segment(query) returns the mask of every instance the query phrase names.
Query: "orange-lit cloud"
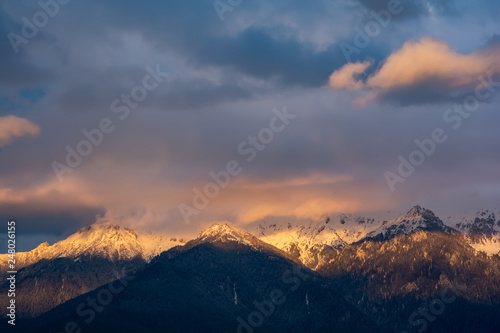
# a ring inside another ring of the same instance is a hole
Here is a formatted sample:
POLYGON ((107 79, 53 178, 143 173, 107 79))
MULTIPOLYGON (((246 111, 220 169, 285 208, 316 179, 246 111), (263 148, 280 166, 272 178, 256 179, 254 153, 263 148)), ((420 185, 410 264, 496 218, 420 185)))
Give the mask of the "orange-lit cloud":
POLYGON ((319 219, 322 215, 336 212, 351 212, 359 210, 363 204, 359 200, 349 199, 344 198, 340 197, 330 198, 321 197, 317 198, 310 199, 305 202, 294 209, 293 214, 298 217, 305 218, 314 218, 319 219))
POLYGON ((468 55, 462 55, 451 49, 444 41, 432 38, 424 38, 419 41, 410 41, 405 43, 402 48, 391 55, 380 70, 368 79, 367 86, 374 88, 388 88, 404 86, 409 86, 435 80, 440 82, 447 87, 453 87, 464 86, 473 83, 477 83, 478 77, 489 71, 497 71, 500 69, 500 53, 496 53, 499 57, 493 57, 486 53, 478 51, 468 55))
MULTIPOLYGON (((88 178, 93 167, 78 169, 79 173, 73 175, 61 183, 54 177, 41 182, 17 189, 0 186, 0 202, 12 208, 12 216, 18 215, 15 209, 30 208, 35 213, 44 207, 49 207, 51 211, 59 212, 73 210, 77 207, 103 207, 103 213, 95 218, 95 222, 110 222, 140 230, 165 230, 178 234, 195 234, 214 221, 227 221, 243 227, 249 223, 270 216, 284 216, 315 219, 330 213, 353 212, 362 209, 378 209, 386 204, 380 197, 368 201, 368 197, 375 198, 375 189, 367 185, 357 184, 352 175, 346 174, 313 173, 299 177, 295 176, 284 177, 279 179, 267 178, 256 179, 242 175, 234 180, 215 197, 210 200, 210 204, 197 215, 192 217, 191 223, 187 225, 179 213, 178 204, 182 202, 190 204, 193 197, 193 186, 203 190, 203 182, 196 181, 191 184, 175 184, 167 180, 159 180, 154 171, 156 166, 144 166, 144 177, 129 178, 125 183, 121 174, 126 171, 124 167, 111 167, 99 181, 88 178)), ((93 223, 94 219, 86 222, 93 223)))
POLYGON ((11 115, 6 116, 0 117, 0 147, 3 147, 9 145, 17 138, 22 137, 27 135, 36 136, 40 134, 40 129, 37 125, 26 119, 11 115))
POLYGON ((495 74, 500 73, 500 47, 481 49, 467 55, 461 54, 450 48, 445 41, 434 38, 426 37, 418 41, 412 40, 408 41, 398 50, 392 53, 385 61, 380 68, 364 80, 357 77, 366 71, 370 64, 369 62, 347 64, 330 75, 329 87, 335 90, 343 89, 354 90, 367 89, 367 95, 358 99, 356 103, 363 105, 370 100, 380 98, 392 94, 392 97, 399 92, 403 92, 407 95, 412 93, 419 94, 425 87, 438 90, 444 94, 449 94, 465 92, 472 90, 480 83, 480 78, 495 74))
POLYGON ((344 198, 343 195, 327 193, 316 188, 305 191, 299 194, 289 197, 286 196, 287 189, 281 189, 281 191, 273 196, 267 196, 263 193, 256 193, 254 200, 251 204, 242 207, 238 215, 238 221, 243 224, 249 223, 269 216, 287 216, 301 218, 319 219, 323 216, 334 213, 348 213, 356 211, 362 207, 362 201, 357 198, 344 198), (258 196, 268 198, 265 200, 258 200, 258 196), (283 200, 277 200, 280 196, 283 200))
POLYGON ((236 180, 235 187, 243 189, 262 189, 281 188, 303 186, 309 185, 334 184, 340 182, 350 181, 354 179, 352 176, 345 174, 334 175, 318 174, 308 175, 310 176, 298 177, 293 177, 288 179, 277 181, 260 181, 245 179, 236 180))
POLYGON ((368 184, 360 184, 350 175, 323 175, 314 174, 300 178, 293 177, 279 181, 272 180, 257 182, 248 178, 243 178, 237 181, 212 202, 210 207, 204 213, 208 214, 226 212, 226 216, 233 216, 232 222, 236 222, 244 225, 271 216, 289 216, 287 217, 317 219, 323 216, 334 213, 346 213, 355 212, 364 209, 371 209, 376 210, 387 206, 386 198, 382 195, 376 196, 377 189, 368 184), (252 186, 252 182, 258 184, 252 186))
POLYGON ((359 80, 354 76, 364 73, 371 64, 368 60, 364 62, 349 63, 334 72, 330 77, 329 82, 329 86, 333 89, 341 89, 356 90, 360 89, 364 87, 364 82, 361 80, 359 80))

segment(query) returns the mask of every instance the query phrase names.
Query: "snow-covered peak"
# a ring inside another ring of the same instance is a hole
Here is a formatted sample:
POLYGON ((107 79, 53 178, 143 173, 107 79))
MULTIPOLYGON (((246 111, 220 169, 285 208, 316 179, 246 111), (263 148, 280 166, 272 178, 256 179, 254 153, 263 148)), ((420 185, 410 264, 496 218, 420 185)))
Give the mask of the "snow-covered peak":
MULTIPOLYGON (((66 257, 76 259, 80 257, 97 257, 112 260, 127 260, 135 258, 139 258, 148 261, 153 257, 177 245, 183 244, 183 241, 177 239, 148 234, 137 234, 134 230, 111 224, 96 224, 82 228, 67 238, 58 242, 51 246, 46 242, 41 244, 33 250, 28 252, 20 252, 16 254, 16 268, 18 269, 35 263, 42 259, 53 259, 61 257, 66 257)), ((7 255, 0 255, 0 258, 7 255)))
POLYGON ((401 215, 394 220, 385 222, 378 228, 367 235, 367 238, 385 239, 389 239, 397 235, 403 234, 408 235, 416 231, 422 230, 425 231, 438 231, 451 232, 453 229, 445 225, 442 220, 437 217, 432 211, 417 205, 412 208, 406 213, 401 215))
POLYGON ((82 228, 65 240, 55 244, 53 246, 71 254, 90 254, 101 253, 110 257, 114 256, 118 259, 128 259, 140 254, 140 246, 137 235, 133 230, 116 225, 108 224, 97 224, 82 228))
POLYGON ((433 212, 427 209, 422 208, 420 205, 416 205, 410 209, 407 213, 400 217, 409 218, 414 218, 423 216, 425 214, 432 214, 433 216, 433 212))
POLYGON ((226 224, 221 224, 213 223, 212 226, 206 229, 199 234, 197 238, 199 241, 212 242, 226 242, 231 241, 249 245, 252 245, 252 242, 255 238, 255 236, 245 232, 233 229, 226 224))
POLYGON ((235 230, 230 227, 226 224, 223 224, 213 223, 210 227, 201 232, 198 236, 198 238, 209 237, 207 236, 226 235, 234 235, 242 233, 240 232, 235 230))
POLYGON ((214 223, 213 225, 200 233, 196 239, 187 243, 185 248, 190 248, 201 244, 205 244, 209 243, 217 246, 221 246, 227 249, 234 249, 238 248, 242 245, 247 247, 255 251, 272 253, 276 253, 287 256, 286 254, 271 244, 261 240, 253 235, 244 231, 235 229, 226 224, 218 224, 214 223))
POLYGON ((400 224, 402 223, 410 225, 415 225, 424 228, 428 225, 426 224, 436 223, 442 225, 444 225, 440 219, 436 217, 436 215, 430 210, 421 207, 417 205, 413 207, 406 213, 401 215, 394 220, 393 224, 400 224))
POLYGON ((50 247, 49 243, 48 242, 44 242, 42 243, 33 250, 33 251, 42 252, 43 252, 50 247))

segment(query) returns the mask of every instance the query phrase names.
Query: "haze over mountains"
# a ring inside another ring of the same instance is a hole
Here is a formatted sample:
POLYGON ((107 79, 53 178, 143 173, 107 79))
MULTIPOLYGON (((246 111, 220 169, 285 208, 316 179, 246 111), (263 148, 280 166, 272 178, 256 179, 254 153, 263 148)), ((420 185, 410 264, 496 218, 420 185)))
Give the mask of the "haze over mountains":
MULTIPOLYGON (((454 217, 450 216, 444 222, 431 211, 416 205, 406 213, 391 219, 377 219, 349 214, 339 214, 325 217, 319 221, 291 222, 286 218, 279 218, 268 224, 264 218, 255 230, 249 230, 259 239, 289 253, 300 253, 299 257, 306 251, 325 246, 337 248, 369 238, 388 239, 400 234, 409 234, 418 230, 453 232, 461 232, 466 238, 468 243, 477 250, 490 254, 500 253, 500 210, 482 210, 467 216, 454 217)), ((51 245, 46 242, 31 251, 16 253, 18 269, 35 263, 42 259, 52 259, 64 257, 76 259, 82 256, 99 257, 114 260, 140 258, 146 261, 175 246, 184 244, 186 240, 176 237, 169 237, 147 233, 137 233, 133 230, 107 223, 84 227, 64 240, 51 245)), ((0 267, 6 263, 6 254, 0 254, 0 267)), ((304 257, 300 260, 305 264, 309 259, 304 257)))
MULTIPOLYGON (((21 267, 18 276, 18 317, 20 327, 32 327, 38 332, 61 329, 67 321, 82 322, 82 314, 75 311, 78 306, 114 281, 133 275, 133 281, 88 324, 83 320, 86 331, 103 332, 121 322, 120 332, 160 332, 167 328, 176 331, 211 332, 240 329, 243 333, 258 328, 264 331, 277 331, 270 328, 282 327, 283 332, 304 330, 314 332, 337 326, 342 331, 390 331, 396 328, 410 331, 424 325, 453 332, 473 332, 473 322, 483 314, 484 327, 495 329, 500 327, 498 316, 500 297, 500 260, 498 250, 500 222, 493 211, 481 211, 472 218, 460 218, 456 229, 447 225, 430 210, 415 205, 409 212, 390 220, 378 220, 351 216, 343 214, 303 225, 261 222, 255 235, 216 223, 188 242, 174 238, 137 234, 132 230, 108 224, 92 225, 51 246, 44 244, 29 252, 17 255, 21 267), (436 322, 415 317, 414 312, 453 286, 457 292, 454 299, 436 322), (253 310, 253 301, 274 306, 273 315, 255 327, 248 323, 248 316, 253 310), (297 284, 287 303, 266 303, 274 289, 283 291, 297 284), (141 319, 133 320, 125 314, 135 310, 141 319), (296 274, 303 271, 309 277, 307 281, 296 274), (163 319, 156 321, 151 318, 155 315, 163 319), (192 322, 185 316, 199 319, 192 322)), ((0 300, 4 301, 7 285, 0 286, 0 300)))

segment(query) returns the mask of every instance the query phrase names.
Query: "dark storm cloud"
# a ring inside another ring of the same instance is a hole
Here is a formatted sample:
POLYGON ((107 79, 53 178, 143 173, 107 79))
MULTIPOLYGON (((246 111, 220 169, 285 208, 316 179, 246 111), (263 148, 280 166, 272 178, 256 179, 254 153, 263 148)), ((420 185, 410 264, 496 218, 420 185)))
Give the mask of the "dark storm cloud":
POLYGON ((14 25, 6 23, 11 19, 4 13, 0 12, 0 85, 4 89, 12 90, 13 89, 20 89, 28 87, 34 87, 52 82, 53 82, 54 77, 52 69, 42 67, 35 64, 33 59, 27 54, 25 53, 16 54, 11 45, 6 35, 13 30, 9 29, 14 25))
MULTIPOLYGON (((265 80, 276 79, 281 86, 292 86, 297 85, 307 87, 320 87, 326 84, 328 79, 327 72, 335 69, 345 64, 346 59, 338 43, 333 44, 324 51, 318 52, 309 44, 292 39, 283 40, 274 38, 270 32, 263 29, 250 28, 233 37, 220 37, 206 40, 193 51, 198 63, 206 65, 215 65, 235 70, 243 74, 265 80)), ((377 58, 381 56, 384 52, 375 45, 370 45, 364 53, 377 58)))
MULTIPOLYGON (((186 59, 187 63, 195 68, 218 67, 221 71, 262 80, 273 80, 276 84, 267 91, 283 89, 288 86, 320 87, 327 83, 329 73, 347 62, 336 40, 332 36, 330 45, 325 49, 318 51, 312 41, 303 40, 283 26, 264 19, 259 23, 246 28, 239 27, 233 22, 221 23, 212 3, 208 1, 176 2, 143 2, 139 7, 135 1, 105 1, 97 8, 76 2, 61 9, 52 26, 40 31, 40 35, 55 34, 56 43, 46 43, 53 48, 52 53, 58 57, 60 65, 66 65, 73 40, 84 40, 90 38, 103 42, 100 50, 73 50, 89 54, 89 60, 86 66, 96 66, 90 62, 95 52, 104 52, 111 47, 118 49, 123 47, 123 42, 111 36, 114 32, 127 33, 137 33, 159 53, 167 52, 186 59), (88 22, 87 17, 93 17, 92 24, 88 22)), ((65 82, 70 86, 60 94, 62 108, 90 109, 107 103, 106 97, 122 93, 128 78, 141 68, 110 68, 98 72, 88 71, 79 73, 73 70, 66 74, 57 73, 55 68, 39 74, 77 77, 76 82, 65 82)), ((255 93, 263 93, 257 87, 241 86, 233 81, 216 85, 206 82, 187 82, 184 78, 172 92, 171 100, 173 109, 184 109, 200 105, 205 99, 208 104, 224 100, 224 93, 228 99, 249 98, 255 93)), ((296 3, 293 7, 287 2, 277 2, 274 15, 288 15, 298 20, 301 25, 298 29, 307 29, 311 25, 305 18, 319 17, 324 21, 335 20, 342 16, 337 13, 332 18, 326 9, 329 2, 321 1, 315 4, 307 5, 296 3)), ((262 17, 260 8, 263 2, 240 5, 229 15, 253 15, 257 18, 262 17)), ((362 52, 378 60, 388 52, 373 43, 362 52)), ((32 63, 28 59, 17 65, 4 68, 27 68, 28 73, 35 76, 32 63)), ((39 35, 25 47, 35 49, 39 35)), ((353 30, 348 26, 346 39, 352 39, 353 30)), ((352 9, 339 6, 347 11, 352 9)), ((31 84, 38 81, 31 79, 31 84)))
MULTIPOLYGON (((238 27, 235 23, 221 24, 211 2, 203 1, 179 2, 143 2, 140 7, 133 1, 120 2, 117 10, 117 3, 113 1, 103 2, 99 12, 106 14, 106 20, 95 22, 88 33, 94 34, 101 33, 94 30, 99 26, 111 30, 138 32, 160 52, 174 52, 201 67, 209 65, 220 67, 259 79, 277 78, 284 85, 320 86, 325 84, 328 77, 327 73, 346 62, 338 44, 332 44, 326 50, 318 51, 311 42, 298 40, 296 36, 290 35, 283 26, 274 26, 266 21, 247 28, 238 27)), ((320 15, 319 10, 325 6, 325 1, 297 8, 279 2, 275 5, 292 14, 302 9, 301 15, 309 16, 313 13, 320 15)), ((238 6, 231 15, 243 15, 247 10, 257 18, 261 15, 258 5, 249 3, 238 6)), ((82 16, 94 16, 94 9, 83 5, 82 16)), ((323 20, 335 19, 323 14, 323 20)))

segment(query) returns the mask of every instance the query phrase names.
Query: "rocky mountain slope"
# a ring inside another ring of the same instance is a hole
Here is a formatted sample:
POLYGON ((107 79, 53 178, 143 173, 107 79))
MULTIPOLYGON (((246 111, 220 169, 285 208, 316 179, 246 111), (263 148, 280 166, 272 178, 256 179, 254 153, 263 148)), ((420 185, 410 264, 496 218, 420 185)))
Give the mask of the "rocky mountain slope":
MULTIPOLYGON (((141 258, 112 261, 106 258, 92 257, 84 257, 77 260, 64 257, 49 260, 43 259, 20 270, 16 276, 16 318, 28 318, 35 317, 50 310, 56 306, 108 283, 140 269, 147 263, 141 258)), ((0 303, 6 305, 9 301, 8 294, 9 284, 6 280, 0 282, 0 303)))
POLYGON ((451 288, 457 289, 455 294, 447 294, 446 298, 454 296, 453 304, 446 303, 445 308, 446 312, 440 316, 439 325, 433 325, 433 330, 451 332, 474 332, 474 321, 481 320, 486 332, 495 332, 500 329, 500 319, 494 313, 500 311, 500 257, 478 252, 469 245, 464 237, 441 231, 416 230, 408 235, 403 233, 387 240, 367 239, 330 252, 325 260, 329 263, 317 268, 319 273, 333 280, 343 295, 361 308, 368 315, 383 327, 397 327, 401 330, 415 331, 422 326, 414 318, 420 318, 419 309, 428 307, 442 298, 444 293, 451 288))

